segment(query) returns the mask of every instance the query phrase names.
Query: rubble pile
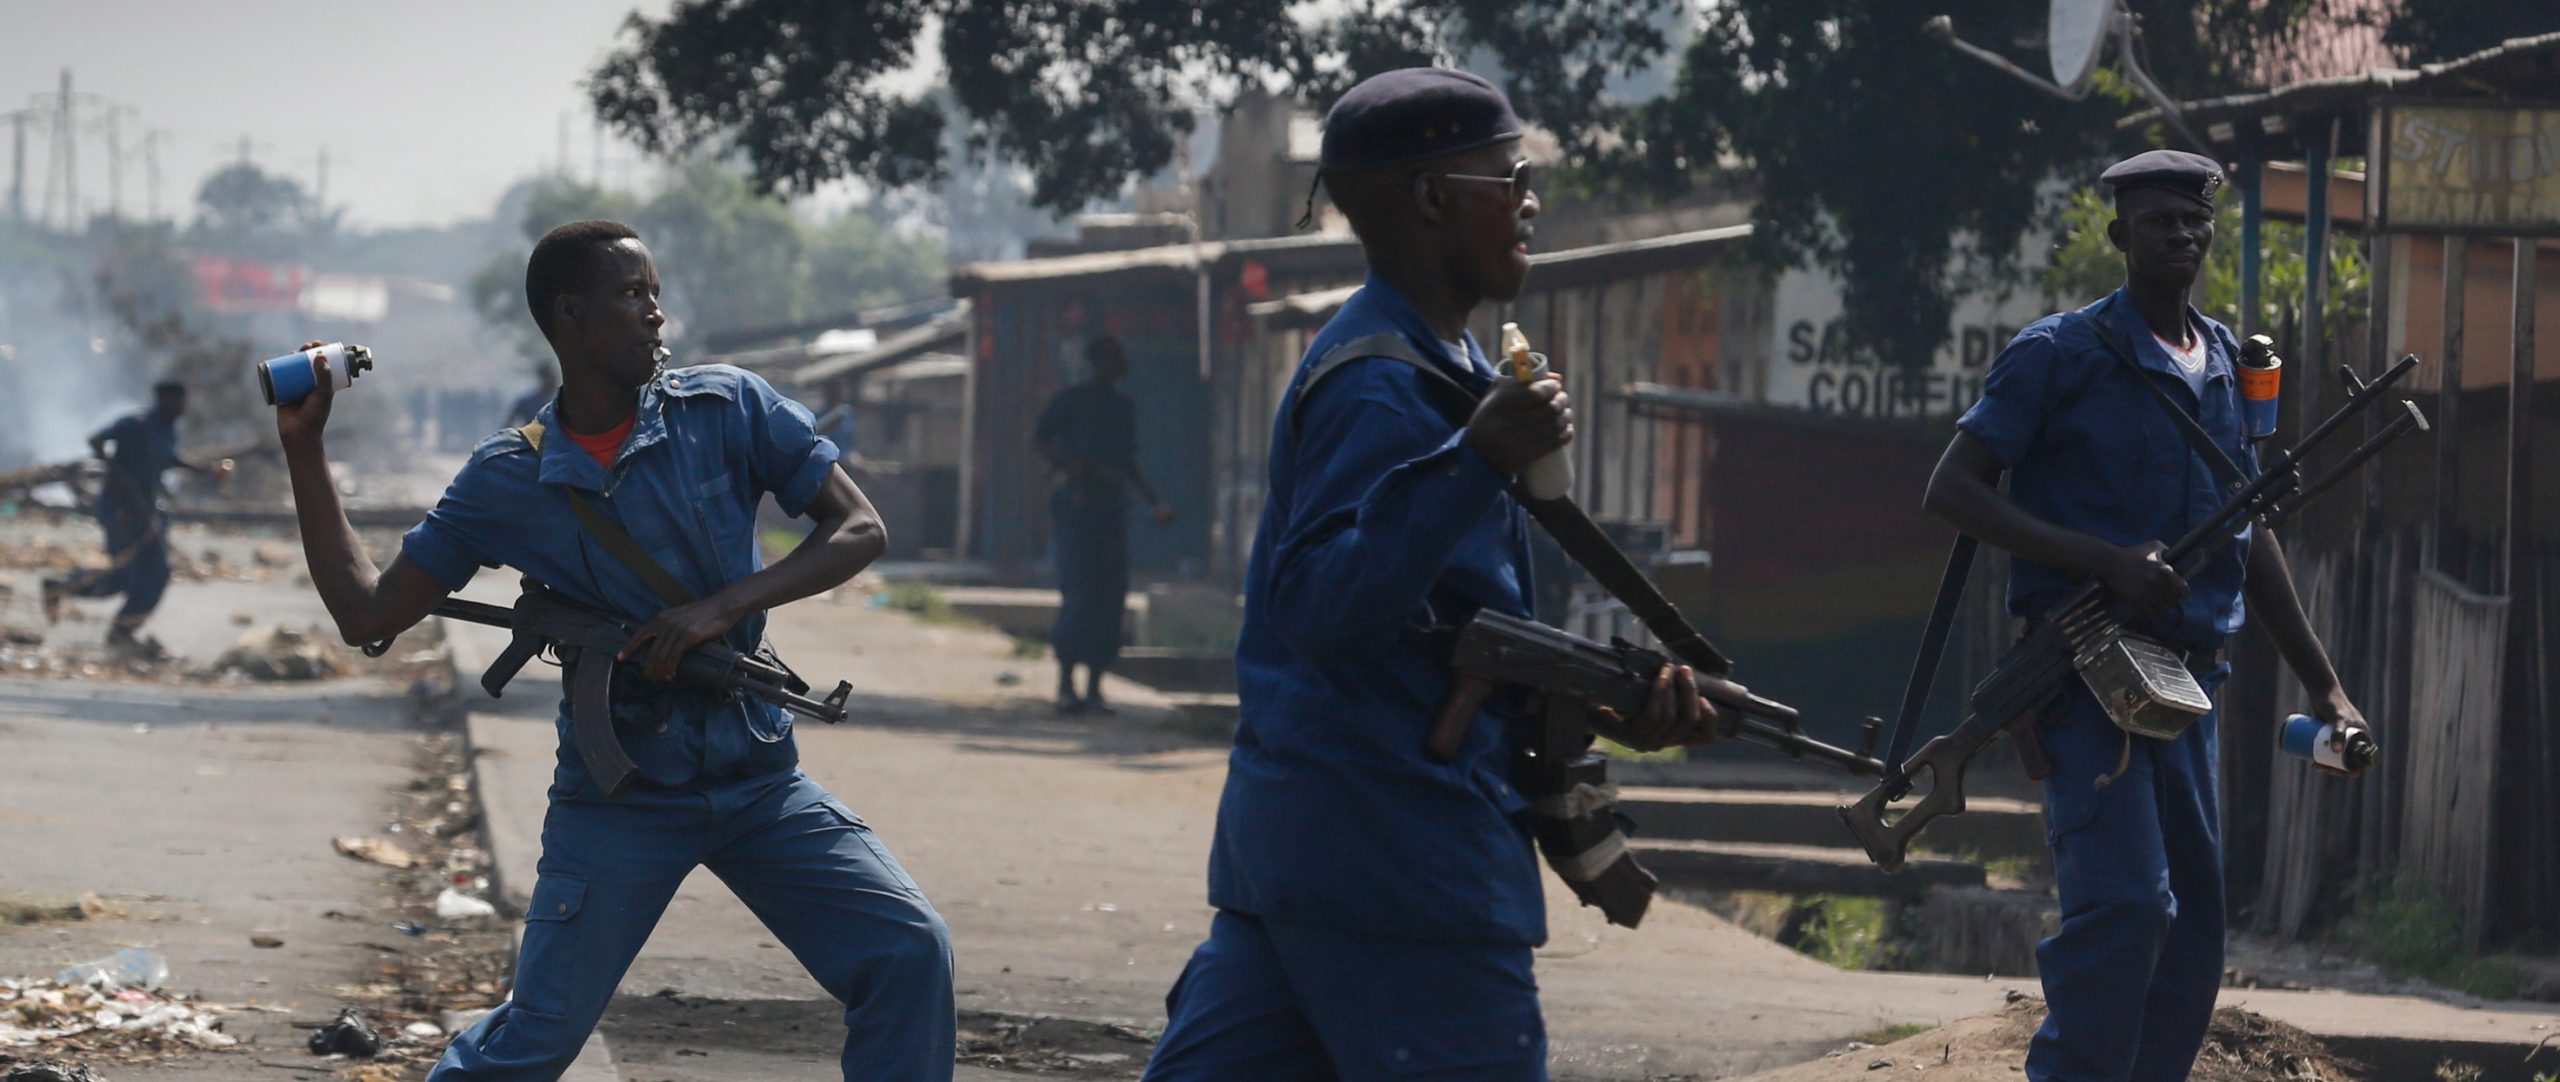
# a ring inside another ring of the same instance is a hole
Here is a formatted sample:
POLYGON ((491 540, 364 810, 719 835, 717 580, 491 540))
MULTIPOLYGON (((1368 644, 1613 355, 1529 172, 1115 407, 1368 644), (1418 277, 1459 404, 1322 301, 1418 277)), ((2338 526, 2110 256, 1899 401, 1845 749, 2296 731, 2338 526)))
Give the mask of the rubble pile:
POLYGON ((378 946, 382 954, 359 983, 337 989, 342 1008, 353 1007, 354 1015, 341 1013, 325 1043, 315 1031, 312 1051, 356 1063, 352 1078, 380 1082, 418 1078, 441 1054, 450 1036, 505 999, 512 963, 509 924, 481 899, 491 896, 490 857, 474 843, 481 821, 459 740, 437 733, 422 739, 423 770, 401 794, 400 812, 378 837, 333 839, 332 846, 349 859, 380 865, 387 904, 362 915, 331 914, 350 921, 388 920, 401 937, 378 946), (379 1040, 371 1055, 360 1054, 367 1044, 360 1029, 379 1040))
MULTIPOLYGON (((1815 1061, 1746 1076, 1737 1082, 1842 1082, 1918 1072, 1937 1082, 2016 1082, 2028 1045, 2046 1012, 2043 1000, 2013 990, 2004 1009, 1960 1020, 1880 1047, 1856 1041, 1815 1061)), ((2235 1007, 2216 1010, 2207 1039, 2190 1076, 2191 1082, 2362 1082, 2368 1077, 2360 1065, 2333 1055, 2318 1038, 2292 1026, 2235 1007)))
POLYGON ((299 681, 329 678, 346 675, 351 669, 340 647, 322 637, 318 628, 303 630, 284 625, 273 625, 245 632, 213 665, 214 674, 236 673, 249 679, 263 681, 299 681))
POLYGON ((68 1055, 86 1059, 139 1060, 185 1050, 229 1048, 237 1042, 220 1031, 222 1009, 179 995, 136 987, 119 987, 110 982, 94 986, 55 980, 20 980, 0 978, 0 1064, 7 1063, 7 1049, 40 1048, 46 1055, 68 1055))

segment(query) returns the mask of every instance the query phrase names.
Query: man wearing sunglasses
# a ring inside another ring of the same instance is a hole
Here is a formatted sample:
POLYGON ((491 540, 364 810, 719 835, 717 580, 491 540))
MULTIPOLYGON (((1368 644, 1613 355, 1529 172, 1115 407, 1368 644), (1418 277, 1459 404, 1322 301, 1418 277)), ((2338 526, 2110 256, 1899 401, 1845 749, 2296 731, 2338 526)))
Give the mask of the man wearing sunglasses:
MULTIPOLYGON (((1441 633, 1482 609, 1531 616, 1526 516, 1505 492, 1524 467, 1573 439, 1573 415, 1559 381, 1502 380, 1465 327, 1479 305, 1517 298, 1529 273, 1528 244, 1540 209, 1513 110, 1495 87, 1468 73, 1424 68, 1383 73, 1351 89, 1329 113, 1321 147, 1320 182, 1360 235, 1371 274, 1312 344, 1274 422, 1266 500, 1246 576, 1246 612, 1237 654, 1240 714, 1209 865, 1213 926, 1168 997, 1169 1023, 1145 1077, 1154 1080, 1462 1078, 1506 1082, 1545 1080, 1545 1038, 1530 956, 1546 935, 1541 876, 1512 770, 1520 739, 1496 712, 1477 713, 1457 754, 1446 762, 1426 751, 1426 736, 1452 687, 1441 633)), ((1687 670, 1665 670, 1636 732, 1650 746, 1711 741, 1715 722, 1687 670)))

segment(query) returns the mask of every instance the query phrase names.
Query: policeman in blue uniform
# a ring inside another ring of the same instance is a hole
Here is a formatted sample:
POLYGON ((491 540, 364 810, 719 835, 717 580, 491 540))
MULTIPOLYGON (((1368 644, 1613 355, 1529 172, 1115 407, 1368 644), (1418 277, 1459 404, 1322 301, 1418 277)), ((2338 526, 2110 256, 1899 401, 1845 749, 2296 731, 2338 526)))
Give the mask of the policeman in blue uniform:
MULTIPOLYGON (((1993 363, 1981 400, 1967 411, 1929 486, 1927 508, 1966 533, 2013 553, 2009 611, 2038 617, 2091 577, 2143 615, 2134 627, 2183 652, 2202 686, 2216 695, 2228 673, 2224 646, 2252 608, 2307 689, 2314 715, 2348 728, 2364 726, 2303 615, 2277 538, 2263 527, 2239 533, 2190 578, 2182 578, 2160 553, 2224 502, 2213 471, 2138 379, 2150 382, 2191 415, 2242 471, 2255 472, 2233 368, 2238 346, 2230 331, 2185 303, 2214 237, 2213 199, 2223 175, 2210 158, 2156 150, 2113 165, 2101 178, 2115 193, 2108 238, 2125 255, 2125 286, 2097 303, 2028 325, 1993 363)), ((2223 971, 2225 911, 2215 785, 2216 716, 2209 714, 2172 742, 2132 735, 2118 728, 2079 682, 2039 731, 2054 773, 2043 784, 2063 921, 2037 951, 2049 1012, 2029 1050, 2025 1073, 2036 1082, 2173 1082, 2187 1077, 2205 1034, 2223 971)))
MULTIPOLYGON (((1266 502, 1250 559, 1237 664, 1241 710, 1208 871, 1213 925, 1168 997, 1169 1025, 1145 1076, 1152 1080, 1460 1078, 1501 1082, 1545 1079, 1545 1039, 1530 959, 1546 932, 1540 874, 1512 773, 1520 736, 1497 714, 1479 713, 1453 762, 1430 757, 1425 738, 1453 683, 1435 632, 1482 608, 1529 616, 1527 520, 1505 491, 1523 467, 1571 440, 1573 419, 1559 383, 1499 381, 1465 322, 1482 303, 1516 298, 1528 272, 1527 245, 1538 209, 1510 104, 1486 81, 1458 71, 1410 68, 1375 76, 1350 90, 1328 115, 1320 153, 1321 183, 1361 236, 1371 274, 1312 344, 1274 424, 1266 502), (1383 332, 1482 400, 1461 426, 1435 397, 1436 377, 1389 356, 1366 356, 1307 386, 1309 367, 1339 345, 1383 332)), ((1641 724, 1650 745, 1712 740, 1713 718, 1687 669, 1666 669, 1641 724)))
POLYGON ((88 439, 93 456, 108 461, 95 510, 105 533, 108 564, 104 569, 85 570, 40 583, 42 606, 49 622, 58 618, 62 598, 125 597, 105 639, 112 646, 138 647, 137 631, 158 606, 171 579, 166 521, 158 503, 164 493, 162 477, 168 469, 179 468, 221 478, 229 464, 200 465, 186 461, 177 451, 177 424, 187 407, 186 385, 172 379, 155 383, 153 408, 120 418, 88 439))
MULTIPOLYGON (((841 584, 885 550, 883 527, 803 408, 744 370, 717 365, 661 371, 659 278, 648 250, 626 225, 590 220, 556 228, 537 245, 527 268, 527 300, 561 364, 562 390, 529 426, 487 438, 388 568, 378 574, 348 526, 328 476, 322 437, 332 398, 330 386, 277 413, 313 581, 348 643, 382 641, 413 625, 484 566, 507 565, 575 600, 645 621, 624 656, 658 682, 671 678, 682 651, 717 637, 744 651, 761 640, 764 610, 841 584), (572 489, 622 526, 641 551, 699 600, 667 608, 638 572, 572 514, 572 489), (816 520, 808 539, 770 567, 760 567, 754 513, 768 494, 784 512, 816 520)), ((556 1079, 572 1062, 677 886, 696 865, 709 866, 845 1007, 844 1078, 943 1081, 953 1077, 955 1024, 950 947, 943 923, 914 882, 854 812, 800 772, 787 716, 760 701, 618 679, 612 713, 640 779, 616 799, 601 793, 572 747, 565 702, 558 722, 563 736, 511 1000, 457 1037, 429 1077, 438 1081, 556 1079)))

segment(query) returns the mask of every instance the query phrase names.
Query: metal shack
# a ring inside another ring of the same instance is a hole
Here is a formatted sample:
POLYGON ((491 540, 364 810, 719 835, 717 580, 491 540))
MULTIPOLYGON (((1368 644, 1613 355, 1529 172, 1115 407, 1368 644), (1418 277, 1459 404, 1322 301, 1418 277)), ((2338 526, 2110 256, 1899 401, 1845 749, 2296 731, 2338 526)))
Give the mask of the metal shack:
POLYGON ((1012 582, 1044 579, 1049 565, 1048 468, 1031 448, 1034 423, 1053 393, 1083 378, 1083 348, 1096 334, 1111 333, 1126 349, 1130 371, 1119 387, 1136 405, 1140 466, 1177 516, 1171 526, 1131 529, 1131 567, 1142 576, 1194 578, 1207 574, 1220 522, 1214 448, 1232 395, 1219 393, 1234 377, 1234 360, 1246 349, 1246 305, 1270 296, 1355 282, 1363 269, 1358 244, 1343 235, 1221 241, 968 266, 952 275, 952 294, 973 304, 965 352, 971 363, 964 415, 959 546, 964 557, 984 562, 1012 582))

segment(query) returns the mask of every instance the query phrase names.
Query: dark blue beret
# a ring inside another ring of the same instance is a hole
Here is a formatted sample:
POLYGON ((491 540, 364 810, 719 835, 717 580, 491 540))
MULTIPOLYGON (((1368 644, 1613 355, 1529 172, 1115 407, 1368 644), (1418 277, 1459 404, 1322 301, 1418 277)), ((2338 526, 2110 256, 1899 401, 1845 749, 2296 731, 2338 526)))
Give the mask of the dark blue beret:
POLYGON ((1522 125, 1503 93, 1484 78, 1462 71, 1425 67, 1393 70, 1371 77, 1354 86, 1331 109, 1324 125, 1319 164, 1320 172, 1350 172, 1390 167, 1521 138, 1522 125))
POLYGON ((2124 160, 2107 169, 2099 178, 2119 196, 2128 191, 2151 188, 2169 191, 2209 207, 2225 178, 2220 165, 2212 159, 2193 153, 2164 149, 2145 152, 2124 160))

